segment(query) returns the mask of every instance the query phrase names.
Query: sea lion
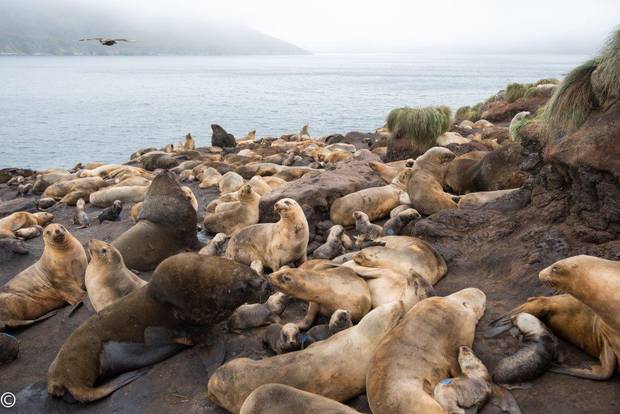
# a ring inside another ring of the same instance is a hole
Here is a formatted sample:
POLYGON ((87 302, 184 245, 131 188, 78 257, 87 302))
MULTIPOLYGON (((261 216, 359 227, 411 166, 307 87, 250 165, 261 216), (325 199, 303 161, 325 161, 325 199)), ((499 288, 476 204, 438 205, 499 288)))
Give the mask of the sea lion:
POLYGON ((66 196, 73 191, 81 191, 86 192, 89 194, 98 191, 99 189, 108 185, 103 178, 97 176, 93 177, 78 178, 70 180, 60 181, 54 183, 48 186, 43 192, 41 198, 54 198, 55 200, 59 200, 66 196))
POLYGON ((121 252, 127 268, 141 270, 150 270, 156 267, 165 258, 187 249, 193 249, 201 247, 196 237, 196 212, 180 187, 174 180, 172 173, 165 172, 156 176, 149 188, 143 203, 139 221, 111 243, 121 252))
POLYGON ((68 303, 74 305, 82 300, 86 292, 82 289, 87 261, 84 249, 77 239, 70 234, 61 224, 50 224, 45 229, 43 236, 45 245, 42 255, 39 260, 18 274, 0 288, 0 331, 6 327, 15 327, 29 325, 47 313, 56 309, 68 303))
POLYGON ((190 201, 190 203, 194 209, 194 210, 198 211, 198 202, 196 197, 192 190, 188 187, 186 186, 182 186, 181 189, 185 194, 186 198, 190 201))
POLYGON ((304 334, 301 336, 302 347, 305 348, 316 342, 324 340, 345 329, 352 327, 353 325, 350 312, 342 309, 337 309, 331 316, 328 324, 315 325, 304 334))
POLYGON ((403 231, 404 227, 413 221, 422 218, 418 211, 412 208, 406 208, 406 209, 398 213, 387 221, 386 222, 383 227, 383 234, 388 235, 399 235, 403 231))
POLYGON ((169 170, 179 165, 178 161, 167 153, 165 152, 153 151, 139 157, 138 161, 142 163, 144 169, 151 171, 158 169, 169 170))
POLYGON ((542 270, 539 274, 540 281, 569 294, 549 297, 538 297, 532 298, 493 323, 493 327, 510 324, 512 316, 524 312, 537 317, 557 335, 599 359, 600 363, 587 368, 578 368, 555 366, 550 369, 552 372, 595 380, 608 380, 618 368, 618 362, 620 355, 620 298, 617 294, 620 289, 620 262, 584 255, 578 255, 561 260, 542 270))
POLYGON ((130 215, 134 223, 138 223, 140 213, 142 212, 142 208, 143 202, 138 202, 133 205, 130 211, 130 215))
POLYGON ((465 414, 465 409, 474 408, 476 412, 485 405, 490 398, 492 393, 492 387, 490 374, 484 365, 474 354, 469 346, 460 346, 458 353, 458 361, 460 369, 462 375, 456 378, 449 378, 441 380, 434 388, 434 398, 445 411, 449 414, 465 414))
POLYGON ((315 259, 332 259, 337 256, 344 254, 346 250, 344 245, 342 241, 343 235, 345 235, 343 226, 339 225, 335 225, 330 228, 327 238, 326 242, 313 251, 312 256, 315 259))
POLYGON ((42 212, 33 213, 25 212, 15 212, 6 217, 0 219, 0 237, 15 237, 15 231, 36 225, 42 226, 44 227, 54 219, 54 215, 52 213, 42 212))
POLYGON ((195 253, 182 253, 166 259, 157 267, 149 283, 117 301, 90 318, 72 333, 62 346, 48 370, 48 394, 62 398, 67 392, 79 402, 88 402, 103 398, 140 376, 142 372, 130 371, 156 363, 180 351, 186 345, 191 345, 194 341, 187 333, 193 325, 211 326, 225 320, 239 304, 252 299, 257 293, 262 281, 249 267, 222 258, 201 256, 195 253), (126 373, 102 385, 94 386, 97 380, 115 376, 126 373))
POLYGON ((260 195, 256 193, 251 185, 245 184, 239 191, 239 202, 223 210, 218 212, 217 207, 215 212, 207 214, 204 220, 204 228, 211 233, 220 233, 231 234, 238 230, 259 222, 259 209, 260 195))
POLYGON ((495 201, 502 197, 506 195, 514 192, 518 190, 518 188, 513 189, 501 190, 490 191, 486 191, 470 193, 458 197, 458 208, 473 208, 480 207, 487 203, 495 201))
POLYGON ((445 414, 445 410, 430 396, 440 379, 458 376, 459 370, 457 355, 459 347, 465 345, 471 347, 474 339, 476 325, 485 311, 486 298, 483 292, 474 288, 467 288, 445 297, 434 297, 421 301, 408 312, 400 323, 385 336, 371 359, 366 379, 366 389, 369 405, 374 414, 418 413, 423 414, 437 413, 445 414))
POLYGON ((443 189, 446 171, 449 164, 455 157, 455 154, 446 148, 440 147, 433 147, 417 158, 415 164, 411 170, 411 174, 406 187, 413 208, 424 215, 430 215, 442 210, 452 208, 457 208, 457 205, 449 194, 445 193, 443 189))
POLYGON ((191 134, 189 132, 185 137, 185 141, 183 145, 183 149, 187 151, 191 150, 195 150, 195 142, 191 134))
POLYGON ((118 250, 111 245, 101 240, 90 240, 88 243, 88 251, 91 259, 86 269, 85 276, 85 284, 91 304, 97 313, 106 307, 135 290, 145 285, 147 282, 141 279, 127 268, 124 263, 123 259, 118 250))
POLYGON ((353 320, 357 322, 371 309, 372 300, 369 288, 365 281, 361 278, 351 269, 347 267, 335 265, 326 260, 310 260, 298 268, 283 268, 269 275, 269 282, 271 286, 295 298, 310 302, 307 316, 299 326, 303 329, 307 329, 313 322, 317 312, 330 317, 336 310, 341 309, 349 311, 353 320))
POLYGON ((375 240, 383 235, 383 229, 381 226, 371 223, 367 214, 361 211, 356 211, 352 213, 355 221, 355 229, 362 241, 367 240, 375 240))
POLYGON ((474 172, 478 170, 476 167, 480 162, 488 153, 488 151, 472 151, 456 157, 448 164, 445 176, 445 184, 457 194, 464 194, 470 191, 475 187, 473 183, 474 177, 474 172))
POLYGON ((263 326, 273 322, 279 322, 279 315, 281 315, 285 308, 292 298, 281 292, 276 292, 270 296, 264 304, 259 303, 249 304, 244 304, 235 309, 228 322, 228 328, 232 331, 238 331, 263 326))
POLYGON ((22 184, 18 185, 17 190, 17 196, 19 197, 23 197, 32 189, 33 185, 32 183, 25 183, 27 184, 22 184))
POLYGON ((353 260, 360 266, 391 269, 404 275, 408 274, 413 269, 427 280, 431 285, 435 285, 447 272, 447 267, 443 259, 432 247, 418 238, 415 243, 403 248, 394 248, 378 246, 370 247, 364 249, 353 256, 353 260))
POLYGON ((284 198, 274 203, 274 210, 280 215, 280 220, 275 223, 267 223, 255 224, 238 230, 232 234, 226 252, 226 257, 249 265, 253 260, 260 260, 262 264, 275 271, 285 264, 298 261, 303 263, 306 259, 309 231, 307 220, 302 209, 294 199, 284 198))
POLYGON ((301 336, 299 327, 293 323, 288 323, 284 325, 277 323, 273 323, 266 328, 263 334, 263 342, 276 354, 281 354, 294 351, 301 349, 301 336))
POLYGON ((219 190, 221 194, 225 194, 239 190, 244 184, 244 179, 238 174, 232 171, 229 171, 221 177, 218 183, 219 190))
POLYGON ((256 175, 258 176, 253 176, 248 182, 248 183, 254 190, 256 192, 260 195, 266 194, 272 190, 271 186, 260 176, 256 175))
POLYGON ((106 221, 117 221, 120 219, 120 215, 122 211, 122 204, 121 200, 115 200, 110 207, 106 208, 100 212, 97 218, 100 224, 106 221))
POLYGON ((134 203, 143 201, 147 193, 149 186, 113 186, 91 193, 89 200, 92 205, 96 207, 109 207, 117 200, 118 200, 124 203, 134 203))
POLYGON ((394 302, 375 309, 370 312, 355 326, 340 332, 324 341, 319 342, 306 349, 259 360, 240 358, 227 362, 216 370, 209 380, 208 387, 208 396, 211 401, 233 413, 238 413, 243 403, 250 393, 262 385, 272 383, 284 384, 339 401, 346 401, 364 391, 366 374, 372 357, 379 342, 396 326, 403 314, 402 302, 394 302))
POLYGON ((41 235, 43 231, 43 227, 39 225, 33 225, 33 226, 22 228, 15 231, 14 233, 16 237, 24 240, 28 240, 37 237, 41 235))
POLYGON ((530 381, 538 377, 548 370, 557 357, 557 352, 558 342, 556 338, 545 326, 541 321, 534 316, 527 313, 520 313, 512 318, 513 325, 517 327, 523 336, 523 346, 514 354, 506 357, 499 361, 493 371, 493 378, 495 382, 502 384, 506 384, 530 381))
POLYGON ((85 202, 83 198, 80 198, 76 203, 76 211, 73 218, 73 224, 79 224, 79 228, 85 228, 90 226, 90 219, 84 210, 85 206, 85 202))
POLYGON ((314 414, 318 413, 331 414, 359 414, 359 412, 345 405, 331 399, 307 392, 298 389, 287 385, 279 384, 266 384, 255 389, 246 399, 240 409, 240 414, 277 414, 310 413, 314 414))
POLYGON ((412 208, 410 206, 405 204, 401 204, 390 211, 389 217, 392 218, 399 214, 401 212, 410 208, 412 208))
POLYGON ((225 251, 224 246, 227 241, 229 237, 226 233, 217 233, 208 243, 208 244, 199 251, 199 254, 207 256, 221 256, 225 251))
POLYGON ((199 188, 204 189, 211 187, 217 186, 219 182, 222 178, 222 176, 215 168, 211 167, 206 167, 203 165, 194 168, 193 173, 196 178, 200 181, 199 188))

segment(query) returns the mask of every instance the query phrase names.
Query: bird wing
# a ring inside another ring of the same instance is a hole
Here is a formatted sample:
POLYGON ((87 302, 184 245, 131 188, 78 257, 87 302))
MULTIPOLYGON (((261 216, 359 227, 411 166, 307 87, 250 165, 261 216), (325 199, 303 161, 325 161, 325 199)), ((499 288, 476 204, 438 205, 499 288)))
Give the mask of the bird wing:
POLYGON ((135 42, 135 40, 130 40, 121 38, 119 39, 114 39, 112 40, 118 41, 131 42, 135 42))
POLYGON ((90 38, 80 39, 80 41, 85 41, 96 40, 100 40, 104 39, 99 37, 97 38, 90 38))

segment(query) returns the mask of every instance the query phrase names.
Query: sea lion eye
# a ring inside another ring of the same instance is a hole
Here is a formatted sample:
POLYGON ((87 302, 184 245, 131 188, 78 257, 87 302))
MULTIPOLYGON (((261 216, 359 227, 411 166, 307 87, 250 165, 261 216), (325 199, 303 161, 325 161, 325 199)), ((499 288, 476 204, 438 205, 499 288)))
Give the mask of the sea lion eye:
POLYGON ((103 248, 102 251, 102 253, 105 253, 103 254, 107 253, 107 249, 105 248, 103 248))
POLYGON ((553 273, 560 273, 561 269, 559 266, 553 266, 551 270, 552 270, 553 273))
POLYGON ((287 275, 283 275, 282 280, 287 283, 290 282, 291 282, 291 278, 287 275))

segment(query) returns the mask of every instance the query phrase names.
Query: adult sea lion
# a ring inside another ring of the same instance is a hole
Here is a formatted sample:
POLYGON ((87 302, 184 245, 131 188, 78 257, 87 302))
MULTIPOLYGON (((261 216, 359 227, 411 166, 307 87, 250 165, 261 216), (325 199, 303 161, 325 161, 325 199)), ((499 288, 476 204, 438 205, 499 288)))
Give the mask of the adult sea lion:
POLYGON ((101 240, 90 240, 88 243, 88 251, 91 259, 86 269, 85 276, 85 284, 91 304, 97 313, 106 307, 135 290, 145 285, 147 282, 141 279, 127 268, 119 251, 113 246, 101 240))
POLYGON ((280 220, 275 223, 262 223, 249 226, 238 230, 232 234, 225 254, 228 258, 248 265, 257 259, 264 265, 276 271, 283 265, 297 261, 304 262, 307 257, 307 247, 309 239, 309 230, 307 221, 302 209, 294 199, 284 198, 274 203, 274 209, 280 216, 280 220))
POLYGON ((50 224, 45 229, 43 236, 45 245, 43 253, 39 260, 18 274, 0 288, 0 329, 29 325, 47 313, 56 309, 68 303, 74 305, 82 300, 86 293, 82 288, 84 284, 84 274, 88 263, 84 249, 77 239, 70 234, 61 224, 50 224))
POLYGON ((309 392, 339 401, 346 401, 364 391, 366 374, 372 357, 378 344, 396 325, 403 315, 403 307, 401 302, 394 302, 372 310, 354 327, 342 331, 324 341, 317 342, 306 349, 259 360, 240 358, 228 362, 216 370, 209 380, 208 387, 209 399, 232 413, 238 413, 245 399, 259 386, 271 383, 285 384, 309 392))
POLYGON ((230 206, 222 211, 217 211, 207 214, 204 220, 204 226, 207 231, 211 233, 220 233, 231 234, 240 229, 259 222, 259 209, 260 195, 256 193, 251 185, 245 184, 239 191, 239 202, 232 202, 236 204, 230 206))
POLYGON ((143 201, 148 191, 149 187, 147 186, 113 186, 94 192, 90 194, 89 202, 96 207, 110 207, 117 199, 123 203, 134 203, 143 201))
POLYGON ((186 345, 190 345, 194 342, 188 333, 194 325, 211 326, 228 318, 234 309, 245 301, 252 300, 262 282, 258 276, 246 266, 222 258, 201 256, 195 253, 183 253, 164 260, 154 272, 150 283, 122 298, 90 318, 72 333, 62 346, 49 368, 48 375, 48 393, 59 398, 68 393, 79 402, 88 402, 103 398, 140 376, 143 372, 130 371, 156 363, 180 351, 186 345), (102 385, 94 386, 97 380, 121 375, 102 385))
POLYGON ((15 231, 37 225, 41 226, 45 226, 53 220, 55 216, 51 213, 43 212, 32 213, 26 212, 15 212, 6 217, 0 219, 0 237, 15 237, 15 231))
POLYGON ((244 183, 244 179, 238 174, 232 171, 230 171, 225 174, 221 178, 218 183, 219 190, 221 194, 225 194, 239 190, 244 183))
POLYGON ((476 326, 485 311, 486 298, 483 292, 474 288, 467 288, 445 297, 432 297, 418 303, 406 314, 401 323, 388 333, 378 346, 367 371, 366 390, 369 404, 374 414, 390 413, 427 414, 434 413, 445 414, 444 409, 430 396, 438 382, 445 378, 458 376, 460 372, 457 356, 459 347, 472 345, 476 326))
POLYGON ((295 413, 354 414, 359 414, 359 412, 345 405, 331 399, 315 394, 300 390, 291 386, 280 384, 266 384, 255 389, 247 398, 240 409, 240 414, 291 414, 295 413))
POLYGON ((473 208, 482 206, 487 203, 495 201, 500 198, 519 189, 514 189, 500 190, 490 191, 486 191, 471 193, 461 196, 459 196, 458 207, 461 208, 473 208))
POLYGON ((111 243, 117 248, 123 257, 126 265, 129 269, 146 270, 154 269, 161 261, 170 256, 188 249, 192 250, 200 247, 196 234, 197 213, 183 191, 175 181, 171 172, 165 172, 156 176, 149 188, 143 203, 139 221, 111 243))
POLYGON ((72 180, 59 181, 47 187, 43 192, 41 198, 52 198, 59 200, 66 196, 73 191, 81 191, 90 194, 108 185, 103 178, 97 176, 95 177, 89 177, 72 179, 72 180))
POLYGON ((452 208, 457 208, 457 205, 449 194, 445 193, 443 189, 447 167, 451 161, 455 158, 455 154, 446 148, 440 147, 433 147, 417 158, 415 163, 411 171, 411 175, 406 187, 413 208, 424 215, 430 215, 442 210, 452 208))

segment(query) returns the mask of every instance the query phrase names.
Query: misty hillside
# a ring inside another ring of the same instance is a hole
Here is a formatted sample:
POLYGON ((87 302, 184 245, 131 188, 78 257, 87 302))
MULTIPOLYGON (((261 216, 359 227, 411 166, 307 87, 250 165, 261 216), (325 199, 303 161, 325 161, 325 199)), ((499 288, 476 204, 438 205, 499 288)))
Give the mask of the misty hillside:
POLYGON ((53 0, 0 0, 0 54, 12 54, 27 55, 38 54, 61 55, 229 55, 302 54, 306 52, 299 47, 240 25, 217 22, 199 21, 190 17, 146 17, 136 13, 118 13, 113 10, 72 2, 53 0), (79 38, 106 37, 136 39, 134 43, 120 43, 111 47, 102 46, 96 41, 80 42, 79 38))

